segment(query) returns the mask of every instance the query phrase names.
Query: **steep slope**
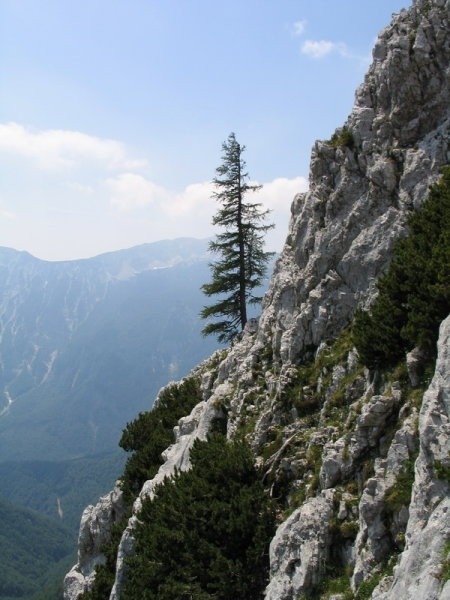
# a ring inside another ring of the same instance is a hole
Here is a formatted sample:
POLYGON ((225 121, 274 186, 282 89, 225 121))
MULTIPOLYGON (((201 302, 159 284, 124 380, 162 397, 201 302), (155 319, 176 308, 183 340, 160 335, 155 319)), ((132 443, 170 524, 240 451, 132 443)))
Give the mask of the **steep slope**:
MULTIPOLYGON (((278 502, 281 523, 270 545, 270 570, 265 595, 265 600, 296 600, 300 598, 350 598, 443 600, 449 597, 448 543, 450 539, 448 461, 450 447, 449 414, 449 320, 442 322, 432 380, 418 380, 414 367, 417 354, 383 372, 371 372, 360 363, 348 329, 357 307, 370 307, 376 296, 376 282, 391 260, 395 241, 407 234, 407 216, 423 204, 430 184, 438 179, 440 167, 450 161, 450 2, 446 0, 415 0, 411 8, 394 16, 391 25, 380 34, 373 53, 374 62, 356 96, 354 109, 345 125, 327 142, 317 142, 312 154, 309 192, 294 199, 288 237, 276 267, 259 322, 250 322, 242 338, 225 354, 201 365, 194 376, 200 377, 202 400, 175 428, 175 442, 163 455, 164 462, 154 479, 145 482, 115 553, 117 559, 112 590, 84 598, 134 598, 127 584, 127 557, 134 555, 134 531, 144 499, 153 497, 165 476, 189 468, 189 450, 196 439, 205 439, 218 417, 226 418, 228 438, 246 438, 253 448, 269 494, 278 502)), ((72 600, 94 585, 95 565, 104 561, 99 542, 105 542, 124 501, 119 489, 86 512, 81 526, 78 562, 65 579, 65 599, 72 600)), ((149 597, 157 597, 157 590, 149 589, 149 597)))

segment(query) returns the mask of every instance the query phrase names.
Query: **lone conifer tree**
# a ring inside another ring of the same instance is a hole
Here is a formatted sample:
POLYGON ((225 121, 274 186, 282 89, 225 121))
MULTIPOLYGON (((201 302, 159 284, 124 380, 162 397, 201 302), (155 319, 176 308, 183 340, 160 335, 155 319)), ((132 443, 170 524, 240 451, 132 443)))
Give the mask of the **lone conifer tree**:
POLYGON ((273 253, 264 251, 264 234, 274 226, 263 223, 269 211, 263 209, 261 204, 244 201, 246 194, 259 190, 262 186, 249 184, 246 164, 242 157, 245 147, 240 145, 235 138, 235 134, 231 133, 222 145, 223 155, 223 162, 216 170, 217 176, 212 180, 216 190, 213 195, 220 205, 218 212, 213 218, 213 224, 224 228, 209 245, 210 250, 219 256, 218 260, 210 265, 212 270, 212 281, 202 286, 203 292, 208 296, 218 295, 219 299, 215 304, 202 308, 201 318, 222 317, 219 321, 208 323, 203 330, 204 335, 215 334, 220 342, 229 342, 243 329, 247 321, 247 303, 257 303, 262 299, 253 295, 253 291, 260 286, 266 273, 268 261, 273 253))

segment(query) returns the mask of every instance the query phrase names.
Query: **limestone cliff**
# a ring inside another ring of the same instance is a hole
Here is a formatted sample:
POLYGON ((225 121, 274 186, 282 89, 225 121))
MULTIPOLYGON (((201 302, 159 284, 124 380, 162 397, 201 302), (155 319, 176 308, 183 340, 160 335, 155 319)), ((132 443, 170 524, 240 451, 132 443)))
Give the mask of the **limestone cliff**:
MULTIPOLYGON (((373 53, 373 64, 356 94, 355 105, 345 125, 328 141, 316 142, 312 153, 309 191, 294 198, 287 242, 275 268, 259 322, 250 322, 242 338, 223 358, 200 366, 203 400, 175 430, 175 439, 155 480, 145 484, 140 496, 151 495, 155 483, 175 468, 189 469, 188 449, 196 437, 205 438, 211 421, 223 411, 227 414, 227 435, 245 434, 254 449, 268 492, 281 503, 280 524, 270 548, 270 575, 265 600, 295 600, 303 596, 342 599, 366 589, 365 599, 449 599, 450 590, 444 576, 450 534, 449 485, 441 474, 449 469, 449 319, 442 323, 435 372, 426 394, 416 385, 412 355, 409 360, 410 384, 397 371, 378 379, 360 365, 346 328, 358 306, 369 306, 377 293, 375 283, 390 261, 395 240, 404 235, 407 215, 420 206, 450 155, 450 0, 416 0, 410 8, 394 16, 391 24, 380 34, 373 53), (342 569, 341 590, 336 590, 337 581, 326 582, 331 562, 342 569)), ((80 532, 80 560, 66 579, 65 600, 73 600, 90 584, 93 564, 100 559, 97 543, 84 544, 85 535, 80 532)), ((133 526, 141 504, 138 498, 118 550, 116 578, 110 598, 118 600, 126 572, 126 556, 133 552, 133 526)), ((97 520, 101 505, 84 518, 83 531, 97 520)))

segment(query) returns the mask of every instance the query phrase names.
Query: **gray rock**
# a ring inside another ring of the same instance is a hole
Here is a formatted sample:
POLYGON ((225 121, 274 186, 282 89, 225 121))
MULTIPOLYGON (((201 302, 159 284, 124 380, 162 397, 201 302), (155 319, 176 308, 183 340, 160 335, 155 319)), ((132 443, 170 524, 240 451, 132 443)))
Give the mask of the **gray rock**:
POLYGON ((121 520, 124 515, 124 507, 122 493, 117 486, 113 491, 102 497, 95 506, 90 505, 84 510, 81 520, 78 541, 78 554, 77 563, 66 576, 64 582, 64 600, 74 600, 91 586, 95 575, 95 566, 104 562, 105 558, 101 551, 102 546, 110 541, 112 526, 121 520))
POLYGON ((450 540, 450 501, 449 484, 437 478, 436 466, 440 463, 449 467, 450 434, 450 315, 441 326, 438 344, 438 356, 435 373, 430 386, 424 396, 419 421, 420 451, 415 466, 415 477, 406 533, 406 545, 394 574, 393 580, 387 591, 376 589, 372 600, 400 600, 413 598, 419 600, 448 600, 450 589, 448 583, 444 586, 439 577, 445 557, 443 553, 445 544, 450 540))
POLYGON ((291 600, 312 589, 314 585, 319 583, 324 572, 324 566, 328 557, 330 539, 328 531, 333 505, 332 497, 325 494, 308 501, 300 508, 295 511, 277 530, 276 534, 270 545, 270 582, 266 590, 265 600, 291 600))
POLYGON ((374 51, 374 61, 355 98, 355 105, 345 127, 353 134, 354 148, 335 148, 325 142, 317 142, 313 148, 309 193, 297 195, 292 204, 292 215, 285 247, 278 261, 260 320, 260 334, 272 338, 275 355, 283 362, 295 362, 305 349, 334 336, 350 320, 357 305, 368 306, 376 295, 375 281, 386 268, 395 240, 405 234, 404 224, 410 210, 419 206, 427 194, 429 185, 438 175, 439 166, 447 162, 450 124, 448 67, 450 52, 448 29, 448 4, 431 3, 427 17, 425 4, 416 1, 410 11, 402 11, 381 34, 374 51), (410 40, 415 39, 415 46, 410 48, 410 40))
POLYGON ((393 542, 400 533, 404 534, 409 515, 407 506, 402 507, 392 516, 393 522, 389 523, 386 517, 387 508, 386 501, 386 495, 397 486, 397 477, 405 468, 409 460, 414 456, 417 443, 417 434, 416 430, 417 414, 413 412, 412 416, 408 417, 395 434, 388 451, 386 459, 376 459, 374 469, 374 476, 367 481, 359 504, 359 530, 355 543, 355 562, 352 580, 354 589, 373 574, 373 568, 378 566, 385 558, 393 553, 393 542))
POLYGON ((345 435, 334 442, 329 442, 324 446, 322 463, 320 473, 320 482, 323 489, 334 487, 343 477, 348 478, 355 474, 356 465, 359 459, 371 449, 377 448, 385 431, 386 425, 398 409, 401 399, 400 391, 393 391, 390 396, 375 395, 367 400, 357 418, 354 432, 345 435))
POLYGON ((426 356, 420 348, 416 347, 411 352, 407 353, 406 358, 406 363, 409 377, 412 387, 416 387, 420 384, 421 380, 423 365, 426 356))

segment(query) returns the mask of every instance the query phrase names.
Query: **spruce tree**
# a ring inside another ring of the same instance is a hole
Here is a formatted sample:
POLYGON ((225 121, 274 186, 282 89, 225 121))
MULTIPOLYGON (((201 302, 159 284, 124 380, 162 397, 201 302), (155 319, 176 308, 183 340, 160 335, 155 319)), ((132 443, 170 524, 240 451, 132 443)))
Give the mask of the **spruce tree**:
POLYGON ((206 296, 218 296, 217 302, 202 309, 201 318, 220 317, 218 321, 208 323, 203 330, 204 335, 215 334, 220 342, 229 342, 243 329, 247 321, 247 304, 257 303, 262 299, 253 293, 261 285, 267 270, 267 264, 273 253, 264 251, 264 234, 274 226, 264 222, 269 211, 263 209, 261 203, 249 202, 245 197, 250 193, 259 190, 262 186, 250 184, 245 162, 242 157, 245 147, 240 145, 236 139, 235 134, 231 133, 223 144, 223 162, 216 170, 216 176, 213 180, 215 190, 213 197, 219 204, 219 208, 213 219, 213 225, 219 225, 223 229, 210 244, 210 251, 218 256, 217 260, 211 264, 212 281, 201 287, 206 296))

